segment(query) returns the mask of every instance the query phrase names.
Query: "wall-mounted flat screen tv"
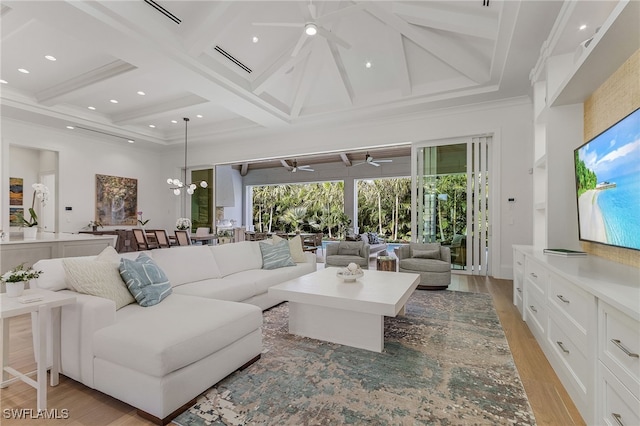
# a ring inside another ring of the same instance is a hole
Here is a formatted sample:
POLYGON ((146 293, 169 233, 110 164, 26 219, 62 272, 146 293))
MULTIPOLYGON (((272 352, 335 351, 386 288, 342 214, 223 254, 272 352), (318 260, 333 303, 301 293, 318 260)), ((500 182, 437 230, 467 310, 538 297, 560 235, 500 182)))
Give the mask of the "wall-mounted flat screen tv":
POLYGON ((594 138, 575 150, 574 156, 577 196, 579 231, 580 240, 640 250, 640 108, 639 108, 594 138))

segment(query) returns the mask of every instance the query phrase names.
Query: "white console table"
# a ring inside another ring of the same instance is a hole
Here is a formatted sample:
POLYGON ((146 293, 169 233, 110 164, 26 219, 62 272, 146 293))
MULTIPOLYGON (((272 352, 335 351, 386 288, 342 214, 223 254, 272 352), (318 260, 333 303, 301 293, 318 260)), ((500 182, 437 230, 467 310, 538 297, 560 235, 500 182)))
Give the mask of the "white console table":
POLYGON ((514 264, 513 301, 587 424, 618 425, 639 425, 640 419, 640 270, 590 255, 583 257, 567 257, 542 254, 542 249, 528 246, 514 246, 514 264))
POLYGON ((12 233, 0 241, 0 275, 19 264, 25 262, 30 265, 42 259, 80 256, 97 255, 108 246, 115 246, 117 235, 103 235, 56 233, 38 232, 37 238, 33 240, 24 240, 20 233, 12 233))

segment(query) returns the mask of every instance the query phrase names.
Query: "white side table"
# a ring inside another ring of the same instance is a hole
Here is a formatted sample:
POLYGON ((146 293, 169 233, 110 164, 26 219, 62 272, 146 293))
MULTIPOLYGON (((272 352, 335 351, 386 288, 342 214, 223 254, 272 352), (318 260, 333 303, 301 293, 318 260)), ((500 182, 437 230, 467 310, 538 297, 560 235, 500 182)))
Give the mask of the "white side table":
POLYGON ((59 380, 60 360, 60 334, 61 306, 75 303, 75 296, 67 294, 40 289, 29 289, 24 292, 23 296, 14 298, 7 297, 6 294, 0 294, 0 316, 2 339, 2 379, 0 383, 0 388, 4 388, 17 380, 21 380, 37 390, 37 410, 47 410, 47 400, 46 396, 47 388, 46 378, 47 368, 47 323, 51 320, 52 326, 53 363, 51 369, 51 386, 56 386, 59 380), (34 353, 37 364, 37 370, 27 373, 22 373, 8 366, 9 350, 9 319, 26 313, 32 313, 36 320, 32 322, 33 326, 32 331, 36 338, 35 342, 34 353), (42 300, 29 303, 21 303, 20 298, 27 296, 37 296, 42 296, 42 300), (35 381, 28 376, 37 373, 35 381), (9 379, 10 375, 15 377, 9 379))

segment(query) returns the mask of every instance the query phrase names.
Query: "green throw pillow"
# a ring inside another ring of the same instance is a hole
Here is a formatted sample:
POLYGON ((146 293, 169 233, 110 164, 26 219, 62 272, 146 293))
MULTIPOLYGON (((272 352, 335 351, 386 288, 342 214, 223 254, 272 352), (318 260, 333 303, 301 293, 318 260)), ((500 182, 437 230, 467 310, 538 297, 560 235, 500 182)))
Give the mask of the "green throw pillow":
POLYGON ((166 297, 171 294, 172 290, 169 280, 165 274, 152 259, 142 252, 135 260, 121 259, 119 268, 120 274, 127 287, 130 292, 141 306, 146 307, 152 306, 159 303, 166 297))
POLYGON ((262 269, 274 269, 291 266, 296 266, 296 263, 292 259, 289 246, 289 243, 286 239, 279 242, 271 244, 264 242, 259 242, 263 263, 262 269))

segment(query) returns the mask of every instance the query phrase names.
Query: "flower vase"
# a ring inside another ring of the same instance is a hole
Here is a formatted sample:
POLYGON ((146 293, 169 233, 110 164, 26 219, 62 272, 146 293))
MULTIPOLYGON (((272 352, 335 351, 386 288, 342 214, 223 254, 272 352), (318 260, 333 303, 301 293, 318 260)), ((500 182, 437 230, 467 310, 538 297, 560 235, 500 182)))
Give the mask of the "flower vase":
POLYGON ((23 230, 23 239, 26 240, 35 240, 37 235, 38 228, 34 226, 32 227, 24 227, 23 230))
POLYGON ((24 281, 21 281, 17 282, 7 282, 5 283, 6 287, 6 293, 7 297, 18 297, 22 295, 24 291, 25 286, 25 282, 24 281))

